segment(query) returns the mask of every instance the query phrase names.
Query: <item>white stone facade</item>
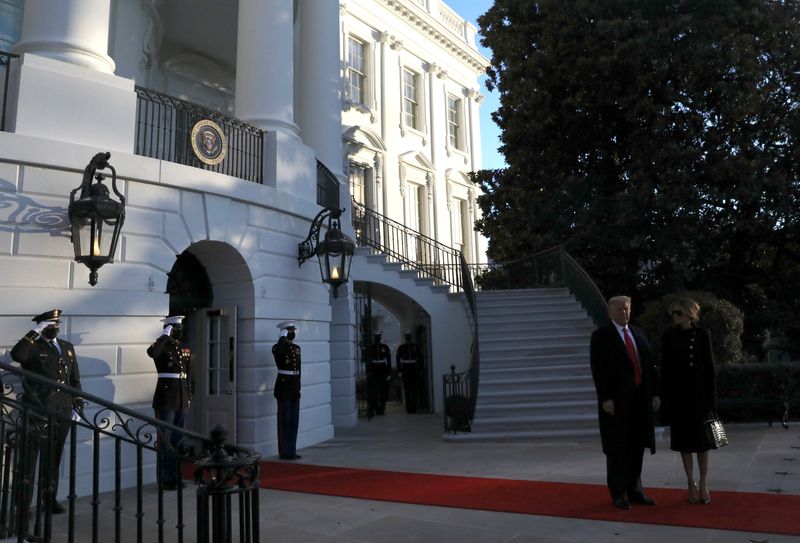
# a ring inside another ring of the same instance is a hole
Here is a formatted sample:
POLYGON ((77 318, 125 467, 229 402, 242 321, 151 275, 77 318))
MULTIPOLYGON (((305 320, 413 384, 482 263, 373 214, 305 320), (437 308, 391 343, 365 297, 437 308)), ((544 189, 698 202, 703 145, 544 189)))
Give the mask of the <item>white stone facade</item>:
MULTIPOLYGON (((425 233, 449 245, 453 240, 453 204, 461 207, 464 224, 475 219, 475 189, 466 180, 466 172, 480 168, 477 75, 485 61, 474 48, 474 30, 437 0, 348 0, 340 7, 330 0, 244 0, 222 3, 211 0, 25 0, 2 0, 0 36, 19 56, 8 69, 7 126, 0 140, 0 350, 10 348, 30 327, 30 317, 55 306, 64 310, 62 336, 75 343, 84 390, 148 414, 156 373, 144 350, 157 336, 170 303, 166 282, 179 254, 188 251, 202 263, 214 291, 213 307, 236 306, 236 379, 231 398, 236 442, 268 456, 277 452, 273 387, 276 373, 270 349, 277 337, 276 323, 296 319, 303 360, 299 448, 333 438, 334 426, 355 424, 355 320, 351 285, 344 285, 335 300, 320 282, 316 261, 298 267, 297 250, 319 208, 316 199, 316 158, 341 179, 341 202, 350 208, 346 171, 352 161, 370 160, 376 186, 374 208, 401 222, 408 221, 406 195, 412 183, 424 197, 419 221, 425 233), (137 86, 156 90, 232 116, 265 130, 262 184, 137 154, 137 86), (67 212, 69 192, 80 184, 82 170, 95 153, 110 150, 120 189, 127 199, 125 224, 114 262, 101 268, 97 287, 87 285, 88 269, 72 261, 67 212), (347 75, 347 37, 363 37, 370 46, 370 101, 358 107, 340 99, 347 75), (403 127, 401 76, 403 66, 418 73, 422 105, 419 128, 403 127), (459 146, 448 145, 446 96, 460 99, 459 146), (75 18, 91 23, 69 25, 75 18)), ((460 345, 452 350, 461 361, 470 347, 464 312, 447 321, 448 300, 429 307, 442 338, 433 353, 443 354, 449 326, 460 345)), ((464 229, 464 250, 471 262, 484 261, 485 241, 464 229)), ((352 279, 393 284, 391 277, 355 265, 352 279)), ((442 356, 432 372, 439 377, 451 361, 442 356)), ((441 386, 436 382, 434 406, 441 410, 441 386)), ((399 293, 414 286, 396 285, 399 293)))

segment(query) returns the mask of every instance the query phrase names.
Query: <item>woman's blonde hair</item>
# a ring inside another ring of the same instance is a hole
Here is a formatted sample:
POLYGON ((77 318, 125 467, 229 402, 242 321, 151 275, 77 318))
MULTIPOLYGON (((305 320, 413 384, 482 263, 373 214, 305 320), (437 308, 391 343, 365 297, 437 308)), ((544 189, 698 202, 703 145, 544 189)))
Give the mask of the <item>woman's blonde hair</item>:
POLYGON ((678 308, 685 312, 689 317, 690 321, 694 323, 698 322, 700 311, 700 305, 694 300, 690 298, 682 298, 675 301, 671 304, 671 308, 678 308))

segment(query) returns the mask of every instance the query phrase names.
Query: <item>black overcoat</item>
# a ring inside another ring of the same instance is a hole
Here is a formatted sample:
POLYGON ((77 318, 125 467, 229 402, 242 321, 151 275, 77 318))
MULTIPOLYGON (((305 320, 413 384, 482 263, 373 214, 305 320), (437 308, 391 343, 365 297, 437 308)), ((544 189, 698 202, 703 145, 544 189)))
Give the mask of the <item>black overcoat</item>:
POLYGON ((716 380, 710 332, 705 329, 693 326, 685 330, 676 327, 668 329, 662 337, 662 381, 663 395, 662 420, 670 424, 672 428, 671 434, 673 445, 676 450, 693 451, 707 450, 709 446, 704 438, 703 424, 716 409, 716 380))
POLYGON ((658 395, 659 380, 653 364, 649 343, 643 331, 637 327, 629 325, 629 329, 636 344, 642 375, 641 390, 637 391, 635 384, 634 369, 629 357, 625 344, 615 326, 611 324, 594 330, 591 338, 590 357, 591 368, 597 394, 599 421, 603 452, 607 454, 624 452, 627 434, 633 431, 637 431, 646 438, 642 446, 650 448, 651 452, 655 454, 654 414, 651 397, 658 395), (644 410, 646 414, 646 428, 633 429, 628 427, 629 415, 634 410, 644 410), (602 408, 602 403, 610 399, 614 401, 615 415, 607 414, 602 408))
MULTIPOLYGON (((60 349, 60 353, 47 341, 32 330, 18 342, 11 350, 11 356, 24 369, 77 389, 81 389, 80 377, 78 365, 73 344, 61 339, 56 339, 60 349)), ((65 418, 70 418, 72 409, 79 400, 64 392, 49 386, 23 379, 23 401, 46 408, 52 413, 60 415, 65 418)))

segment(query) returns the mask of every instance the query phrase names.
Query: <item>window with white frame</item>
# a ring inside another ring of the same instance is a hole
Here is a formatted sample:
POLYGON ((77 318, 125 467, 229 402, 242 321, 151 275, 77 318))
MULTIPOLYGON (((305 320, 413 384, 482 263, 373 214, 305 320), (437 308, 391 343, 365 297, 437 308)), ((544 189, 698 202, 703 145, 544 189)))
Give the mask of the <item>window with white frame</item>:
POLYGON ((461 100, 456 97, 456 96, 448 94, 447 97, 447 116, 448 142, 451 147, 458 149, 463 149, 462 145, 461 130, 461 100))
POLYGON ((366 169, 364 165, 351 162, 349 166, 349 177, 350 193, 353 199, 362 206, 366 204, 366 169))
POLYGON ((459 199, 454 199, 451 210, 452 226, 452 244, 455 249, 463 252, 464 248, 463 221, 463 207, 466 202, 459 199))
POLYGON ((350 36, 348 42, 348 94, 350 101, 362 104, 366 104, 366 44, 362 41, 354 37, 350 36))
POLYGON ((419 74, 409 69, 403 68, 403 108, 404 124, 409 127, 416 129, 420 129, 419 106, 419 74))

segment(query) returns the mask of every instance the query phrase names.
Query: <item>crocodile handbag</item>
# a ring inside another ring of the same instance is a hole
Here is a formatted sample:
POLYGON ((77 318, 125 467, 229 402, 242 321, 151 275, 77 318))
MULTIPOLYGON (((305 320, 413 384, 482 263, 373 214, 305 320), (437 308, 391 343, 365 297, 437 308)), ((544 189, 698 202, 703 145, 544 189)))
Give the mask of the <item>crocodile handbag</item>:
POLYGON ((710 418, 705 423, 705 428, 709 443, 715 450, 728 444, 728 438, 724 427, 722 423, 719 419, 716 414, 712 414, 710 418))

